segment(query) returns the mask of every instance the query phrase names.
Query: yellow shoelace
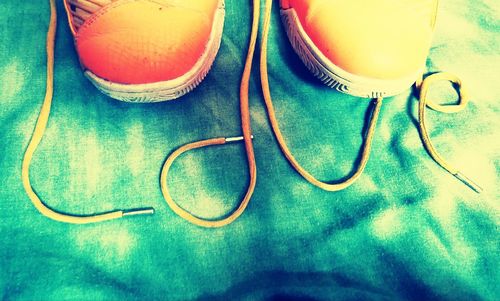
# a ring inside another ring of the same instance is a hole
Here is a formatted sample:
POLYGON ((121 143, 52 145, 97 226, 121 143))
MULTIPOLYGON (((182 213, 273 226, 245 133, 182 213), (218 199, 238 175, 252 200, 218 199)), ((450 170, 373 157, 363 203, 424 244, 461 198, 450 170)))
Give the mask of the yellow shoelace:
POLYGON ((25 153, 22 164, 22 181, 26 192, 31 201, 38 211, 44 215, 54 220, 67 223, 78 224, 82 224, 100 222, 124 217, 133 215, 154 214, 154 208, 147 208, 124 210, 118 210, 110 212, 87 215, 77 215, 62 213, 51 208, 44 204, 35 192, 31 184, 29 174, 31 161, 36 150, 42 139, 46 129, 50 113, 51 105, 53 97, 54 65, 54 52, 57 18, 55 0, 50 0, 50 8, 51 12, 49 25, 46 42, 47 61, 46 88, 46 94, 36 123, 35 128, 25 153))
POLYGON ((366 166, 369 158, 373 137, 382 104, 382 98, 376 99, 371 116, 362 151, 361 159, 356 168, 349 178, 341 182, 335 183, 328 183, 318 180, 301 166, 292 154, 287 145, 280 130, 273 106, 270 89, 267 66, 267 54, 268 38, 273 0, 266 0, 265 17, 264 21, 261 45, 261 59, 260 63, 261 81, 265 103, 272 128, 274 134, 283 153, 289 162, 298 173, 305 179, 312 184, 327 191, 338 191, 346 188, 352 184, 360 177, 366 166))
POLYGON ((240 101, 241 121, 243 136, 230 138, 216 138, 204 140, 187 144, 179 148, 168 157, 162 169, 160 181, 161 188, 164 198, 171 209, 178 215, 184 219, 196 225, 204 227, 221 227, 229 224, 236 220, 245 210, 250 200, 256 185, 256 165, 251 132, 249 105, 249 83, 259 24, 260 8, 260 0, 253 0, 253 17, 251 33, 247 56, 240 87, 240 101), (227 216, 220 219, 211 220, 196 216, 179 206, 171 197, 167 184, 167 179, 170 168, 175 159, 182 154, 187 151, 208 146, 219 145, 237 141, 244 141, 247 157, 250 178, 246 193, 236 209, 227 216))
MULTIPOLYGON (((422 141, 427 151, 436 162, 446 170, 452 174, 478 193, 482 190, 479 186, 445 161, 436 151, 431 142, 425 124, 425 107, 428 106, 437 111, 448 113, 460 111, 466 106, 468 99, 461 82, 457 77, 451 74, 443 73, 434 74, 417 83, 417 87, 420 89, 419 118, 419 130, 422 141), (429 86, 433 83, 442 80, 447 80, 459 86, 460 104, 456 106, 445 106, 439 105, 427 99, 427 94, 429 86)), ((338 191, 346 188, 355 182, 360 176, 365 168, 369 158, 372 140, 380 110, 382 103, 382 98, 376 99, 366 135, 360 161, 352 175, 342 182, 336 183, 326 183, 317 179, 302 167, 291 153, 287 146, 279 127, 275 114, 271 96, 267 66, 267 52, 268 38, 273 0, 266 0, 265 16, 263 28, 263 33, 261 45, 261 59, 260 63, 261 81, 264 98, 273 132, 284 155, 295 170, 305 179, 312 184, 327 191, 338 191)), ((431 26, 434 28, 436 21, 438 5, 438 1, 435 1, 435 6, 433 9, 433 16, 431 19, 431 26)))
POLYGON ((416 85, 419 90, 419 106, 418 119, 420 136, 425 148, 431 157, 443 168, 478 193, 482 191, 481 187, 463 174, 456 168, 443 159, 435 149, 430 139, 427 129, 425 115, 426 107, 429 107, 434 110, 445 113, 455 113, 463 110, 466 106, 469 100, 468 94, 461 80, 454 75, 446 72, 431 74, 424 79, 417 82, 416 85), (459 103, 455 105, 440 105, 427 98, 428 92, 431 85, 439 81, 449 81, 456 86, 459 97, 459 103))

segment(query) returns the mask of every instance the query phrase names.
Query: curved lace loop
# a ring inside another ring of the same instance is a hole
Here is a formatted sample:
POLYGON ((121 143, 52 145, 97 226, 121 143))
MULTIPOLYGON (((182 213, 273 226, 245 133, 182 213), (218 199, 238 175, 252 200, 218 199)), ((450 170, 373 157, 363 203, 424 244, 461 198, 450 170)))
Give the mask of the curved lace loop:
POLYGON ((216 138, 204 140, 186 144, 180 147, 171 154, 165 162, 162 169, 160 179, 162 192, 165 199, 170 208, 179 216, 188 221, 196 225, 204 227, 221 227, 230 224, 242 214, 246 208, 252 195, 255 186, 251 185, 249 191, 248 189, 244 197, 236 209, 226 217, 218 220, 210 220, 199 217, 180 207, 173 199, 170 194, 167 183, 167 179, 169 171, 173 163, 179 156, 188 151, 209 146, 222 145, 231 142, 236 142, 241 141, 245 138, 241 137, 227 138, 216 138))
POLYGON ((249 85, 253 59, 258 31, 260 12, 260 0, 253 0, 253 17, 252 26, 248 50, 240 87, 240 102, 241 124, 243 135, 242 137, 228 138, 218 138, 203 140, 197 142, 189 143, 179 148, 168 157, 163 167, 160 182, 163 195, 170 208, 178 215, 187 221, 199 226, 208 228, 225 226, 236 220, 243 212, 246 208, 255 188, 257 176, 256 164, 252 140, 249 105, 249 85), (195 216, 177 205, 170 195, 166 181, 169 169, 174 160, 180 155, 186 151, 206 146, 223 144, 235 141, 244 141, 250 177, 246 193, 236 210, 227 217, 216 220, 210 220, 195 216))
POLYGON ((353 184, 361 175, 365 168, 370 155, 371 145, 382 103, 383 98, 376 98, 374 106, 362 150, 361 159, 355 171, 350 177, 339 183, 328 183, 318 180, 301 166, 292 154, 287 145, 280 130, 273 105, 272 100, 269 83, 267 65, 267 52, 268 38, 272 6, 272 0, 267 0, 265 14, 262 37, 260 69, 261 71, 261 83, 266 107, 273 132, 284 155, 295 170, 305 179, 312 184, 326 191, 337 191, 342 190, 353 184))
POLYGON ((30 165, 34 154, 44 135, 48 122, 53 96, 53 88, 54 52, 57 18, 55 0, 50 0, 50 12, 51 10, 50 20, 46 43, 47 60, 46 89, 45 97, 32 135, 23 158, 22 167, 22 180, 25 191, 33 204, 38 211, 45 216, 54 220, 67 223, 78 224, 95 223, 119 218, 132 215, 154 214, 154 208, 141 208, 126 210, 118 210, 110 212, 100 213, 89 215, 78 215, 62 213, 55 210, 47 206, 38 196, 35 192, 31 184, 29 174, 30 165))
POLYGON ((472 180, 467 177, 456 168, 445 160, 443 158, 436 150, 431 141, 427 129, 425 116, 426 106, 436 111, 447 113, 455 113, 464 109, 469 101, 469 97, 467 91, 462 82, 457 76, 446 72, 431 74, 425 78, 418 81, 416 85, 420 92, 419 95, 419 110, 418 115, 419 131, 421 139, 425 148, 434 161, 469 187, 478 193, 482 192, 482 188, 472 180), (428 92, 432 84, 439 81, 450 81, 456 88, 459 96, 459 100, 458 104, 452 105, 442 105, 428 99, 428 92))

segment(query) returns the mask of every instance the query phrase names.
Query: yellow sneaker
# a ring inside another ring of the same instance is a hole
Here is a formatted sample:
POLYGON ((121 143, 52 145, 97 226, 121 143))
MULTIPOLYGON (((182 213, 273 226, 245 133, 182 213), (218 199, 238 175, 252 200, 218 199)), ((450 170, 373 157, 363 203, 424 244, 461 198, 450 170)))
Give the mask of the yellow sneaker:
POLYGON ((422 74, 430 47, 436 13, 437 0, 412 1, 408 0, 381 0, 375 1, 353 0, 280 0, 282 19, 292 46, 305 64, 313 73, 328 85, 342 92, 357 96, 373 98, 390 96, 399 94, 410 87, 422 74))

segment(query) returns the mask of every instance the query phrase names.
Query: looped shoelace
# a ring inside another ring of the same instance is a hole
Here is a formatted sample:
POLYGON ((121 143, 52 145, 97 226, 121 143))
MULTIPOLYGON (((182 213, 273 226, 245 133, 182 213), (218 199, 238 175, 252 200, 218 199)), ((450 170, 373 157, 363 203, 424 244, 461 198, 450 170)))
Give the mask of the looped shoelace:
POLYGON ((57 18, 55 0, 50 0, 50 20, 46 42, 47 61, 46 88, 46 94, 32 136, 25 152, 22 164, 22 181, 26 192, 31 201, 38 211, 47 217, 57 221, 75 224, 82 224, 100 222, 133 215, 154 214, 154 208, 142 208, 126 210, 118 210, 104 213, 100 213, 89 215, 77 215, 62 213, 55 210, 45 205, 35 192, 31 184, 29 175, 30 165, 34 154, 43 137, 48 123, 53 95, 53 88, 54 52, 57 18))
POLYGON ((338 191, 346 188, 352 184, 360 177, 366 166, 370 155, 372 141, 383 100, 382 98, 375 99, 375 102, 362 148, 361 158, 355 170, 350 177, 339 183, 328 183, 318 180, 301 166, 288 148, 281 132, 276 118, 271 96, 269 82, 267 66, 267 48, 272 6, 272 0, 266 0, 266 6, 262 37, 260 69, 261 73, 261 82, 265 103, 272 128, 274 134, 283 153, 289 162, 298 173, 305 179, 312 184, 327 191, 338 191))
MULTIPOLYGON (((482 191, 481 187, 468 178, 455 168, 448 163, 437 153, 430 140, 425 124, 425 107, 428 106, 437 111, 448 113, 458 112, 464 108, 468 101, 468 97, 464 89, 460 80, 452 74, 443 72, 431 75, 415 84, 420 89, 419 118, 419 130, 424 146, 430 155, 439 165, 459 179, 472 189, 478 193, 482 191), (427 99, 427 93, 430 85, 435 82, 442 80, 447 80, 457 85, 460 98, 459 105, 439 105, 427 99)), ((295 170, 310 183, 322 189, 329 191, 338 191, 347 188, 359 178, 367 164, 370 153, 371 145, 375 128, 382 103, 382 98, 376 99, 369 124, 368 130, 366 134, 360 162, 352 175, 342 182, 332 184, 319 181, 302 167, 291 153, 287 146, 279 127, 275 114, 270 91, 267 66, 267 47, 272 7, 272 0, 266 0, 265 16, 263 30, 260 67, 261 73, 261 81, 264 98, 273 132, 284 155, 295 170)), ((435 1, 431 23, 432 28, 434 28, 436 21, 438 6, 438 1, 435 1)))
POLYGON ((427 128, 425 116, 426 106, 427 106, 436 111, 447 113, 455 113, 464 109, 469 101, 469 96, 461 80, 454 75, 446 72, 440 72, 428 76, 424 79, 419 80, 416 85, 419 90, 419 106, 418 119, 420 136, 425 148, 434 161, 469 187, 478 193, 482 191, 481 187, 463 174, 456 168, 443 159, 435 149, 430 139, 427 128), (430 85, 439 81, 448 81, 452 83, 457 90, 459 98, 458 104, 454 105, 444 105, 438 104, 427 98, 430 85))
POLYGON ((163 166, 160 181, 161 189, 164 197, 169 207, 178 215, 189 222, 202 227, 221 227, 229 224, 236 220, 245 210, 253 193, 256 183, 256 165, 251 133, 249 103, 249 83, 258 30, 260 11, 260 0, 253 0, 253 20, 248 52, 242 77, 240 88, 240 102, 242 137, 224 138, 214 138, 186 144, 177 149, 168 157, 163 166), (238 141, 244 141, 248 164, 250 178, 246 193, 236 209, 227 216, 220 219, 211 220, 196 216, 181 207, 173 200, 168 189, 167 179, 170 168, 175 159, 182 154, 187 151, 208 146, 221 145, 230 142, 236 142, 238 141))

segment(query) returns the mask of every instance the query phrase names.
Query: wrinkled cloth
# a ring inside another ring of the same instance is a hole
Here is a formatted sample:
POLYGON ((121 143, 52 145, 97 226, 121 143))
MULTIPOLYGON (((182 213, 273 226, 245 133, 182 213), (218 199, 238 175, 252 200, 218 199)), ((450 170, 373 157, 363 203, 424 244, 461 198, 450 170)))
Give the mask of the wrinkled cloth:
MULTIPOLYGON (((27 197, 21 184, 21 162, 43 100, 46 72, 45 40, 49 17, 49 1, 24 1, 2 0, 0 6, 0 298, 6 300, 190 300, 231 299, 256 300, 500 300, 499 244, 500 101, 500 6, 496 0, 442 0, 437 27, 427 64, 429 72, 450 71, 464 80, 472 100, 464 111, 450 115, 427 110, 428 125, 433 142, 440 154, 485 188, 482 194, 475 193, 436 164, 423 149, 416 123, 418 103, 413 90, 385 100, 376 130, 371 158, 360 180, 344 191, 333 193, 317 189, 301 178, 284 159, 270 130, 261 93, 257 63, 249 90, 258 176, 256 192, 244 214, 230 226, 208 230, 192 225, 175 215, 164 202, 159 185, 160 168, 167 155, 182 144, 205 138, 240 135, 239 87, 251 22, 251 2, 227 0, 225 28, 220 51, 210 73, 196 90, 177 100, 153 104, 132 104, 115 101, 98 92, 82 74, 65 18, 62 1, 58 1, 58 25, 55 71, 55 95, 47 131, 31 165, 31 182, 43 201, 60 211, 81 214, 147 206, 155 207, 156 214, 81 226, 55 222, 39 214, 27 197)), ((353 97, 329 89, 309 73, 289 44, 275 4, 269 46, 269 68, 271 89, 281 128, 295 157, 314 175, 323 180, 340 180, 353 170, 363 138, 370 100, 353 97)), ((244 150, 240 143, 191 151, 175 161, 168 182, 174 199, 195 214, 209 218, 223 215, 235 208, 248 182, 244 150)), ((429 97, 443 103, 453 103, 457 96, 449 84, 436 84, 429 97)))

